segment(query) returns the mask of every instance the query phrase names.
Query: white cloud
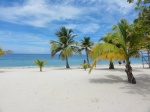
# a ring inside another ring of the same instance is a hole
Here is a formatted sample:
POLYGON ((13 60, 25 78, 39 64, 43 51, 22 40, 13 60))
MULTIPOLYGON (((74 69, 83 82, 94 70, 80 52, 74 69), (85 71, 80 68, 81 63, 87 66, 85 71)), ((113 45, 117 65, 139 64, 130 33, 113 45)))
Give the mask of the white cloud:
POLYGON ((0 7, 0 20, 18 24, 23 24, 32 26, 36 27, 40 27, 51 28, 52 25, 55 24, 55 27, 60 26, 61 22, 65 21, 66 22, 70 22, 70 20, 78 21, 79 23, 69 23, 65 24, 66 26, 74 28, 72 29, 78 28, 76 29, 83 33, 89 32, 87 33, 93 33, 100 29, 99 25, 102 23, 108 23, 115 24, 121 16, 127 14, 133 10, 133 8, 134 4, 130 4, 124 0, 111 0, 113 1, 107 0, 89 0, 91 1, 85 0, 77 1, 73 0, 69 0, 61 1, 57 0, 58 3, 49 2, 46 0, 28 0, 22 5, 15 5, 8 7, 0 7), (117 16, 113 14, 118 14, 117 16), (53 23, 57 21, 58 23, 53 23))
POLYGON ((97 24, 95 23, 90 23, 88 24, 82 24, 77 28, 83 33, 87 33, 85 34, 94 33, 101 27, 97 24))
POLYGON ((1 45, 3 49, 8 50, 12 50, 14 54, 15 53, 23 53, 21 52, 26 53, 50 53, 50 49, 49 38, 46 38, 46 37, 35 34, 26 33, 22 33, 9 31, 4 31, 0 30, 0 47, 1 45))
POLYGON ((52 22, 53 21, 61 21, 66 19, 79 20, 83 18, 84 18, 84 16, 89 14, 92 13, 100 15, 104 15, 103 12, 107 12, 109 14, 114 13, 118 13, 126 14, 132 10, 134 4, 130 4, 124 0, 111 0, 113 1, 108 0, 104 1, 105 0, 90 0, 89 2, 86 0, 81 0, 81 2, 77 2, 74 0, 71 1, 69 0, 64 1, 59 4, 55 4, 51 2, 49 3, 45 0, 28 0, 22 5, 16 5, 8 7, 0 7, 0 20, 7 21, 20 24, 25 24, 37 27, 46 27, 48 23, 52 22), (83 7, 80 6, 84 5, 83 6, 83 7), (90 7, 89 5, 90 3, 90 7))
POLYGON ((84 24, 66 24, 65 26, 70 29, 75 29, 79 31, 84 34, 87 34, 94 33, 100 28, 99 24, 93 23, 88 23, 84 24))
MULTIPOLYGON (((125 0, 70 0, 52 0, 54 1, 48 0, 26 0, 26 2, 21 5, 19 4, 15 4, 7 7, 0 5, 0 20, 12 23, 19 24, 28 25, 36 27, 41 27, 46 28, 49 34, 54 34, 57 28, 57 30, 58 30, 60 26, 66 26, 67 28, 71 28, 74 30, 78 31, 79 35, 83 35, 81 36, 88 35, 93 35, 95 38, 95 40, 100 37, 104 35, 110 29, 112 25, 116 24, 120 19, 125 17, 130 19, 130 24, 136 15, 135 13, 131 15, 131 11, 133 13, 135 4, 130 4, 125 0), (130 13, 130 17, 129 16, 130 13)), ((41 48, 41 52, 45 52, 49 51, 49 42, 50 38, 44 38, 44 32, 42 36, 35 34, 31 33, 31 34, 26 31, 23 33, 20 32, 6 31, 5 32, 1 30, 0 33, 0 42, 7 48, 9 47, 11 42, 13 43, 13 47, 12 48, 16 51, 20 51, 16 49, 33 52, 39 52, 36 50, 41 48), (18 44, 22 44, 23 45, 18 45, 18 44)), ((51 37, 55 35, 50 35, 51 37)))
POLYGON ((32 44, 34 46, 38 46, 40 43, 40 46, 46 46, 44 45, 49 44, 49 38, 44 38, 44 36, 41 36, 37 34, 23 33, 16 32, 10 31, 0 30, 0 42, 3 43, 11 43, 9 44, 13 43, 18 44, 18 43, 23 45, 27 45, 31 44, 30 45, 32 44))
POLYGON ((2 48, 5 50, 10 50, 14 53, 21 53, 36 54, 46 54, 50 53, 50 48, 48 47, 34 46, 30 45, 26 46, 19 44, 10 44, 12 45, 8 44, 2 44, 2 48))
POLYGON ((127 14, 132 11, 134 10, 135 4, 133 3, 129 4, 126 0, 111 0, 113 1, 108 1, 106 2, 110 5, 107 6, 112 7, 108 10, 113 11, 113 13, 117 12, 116 13, 118 12, 123 14, 127 14))
POLYGON ((60 5, 51 4, 47 4, 45 0, 28 0, 24 5, 20 6, 16 6, 16 5, 9 7, 0 7, 0 20, 12 22, 12 23, 25 24, 38 27, 44 27, 50 22, 57 20, 71 19, 75 19, 77 17, 82 13, 81 9, 75 8, 77 7, 60 5))

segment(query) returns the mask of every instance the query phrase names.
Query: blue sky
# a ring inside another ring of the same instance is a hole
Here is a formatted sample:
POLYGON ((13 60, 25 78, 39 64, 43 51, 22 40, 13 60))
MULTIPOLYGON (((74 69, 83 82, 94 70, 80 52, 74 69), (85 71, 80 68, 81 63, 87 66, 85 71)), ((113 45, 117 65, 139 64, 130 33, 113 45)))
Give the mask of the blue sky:
POLYGON ((125 0, 0 0, 0 47, 11 50, 15 53, 45 53, 47 54, 50 53, 50 46, 49 41, 57 39, 54 32, 58 31, 61 26, 65 26, 74 30, 74 33, 79 35, 74 39, 78 41, 86 36, 90 36, 92 41, 96 42, 103 36, 108 32, 111 32, 111 27, 117 23, 120 19, 125 18, 131 23, 137 17, 138 13, 134 10, 135 4, 130 4, 125 0))

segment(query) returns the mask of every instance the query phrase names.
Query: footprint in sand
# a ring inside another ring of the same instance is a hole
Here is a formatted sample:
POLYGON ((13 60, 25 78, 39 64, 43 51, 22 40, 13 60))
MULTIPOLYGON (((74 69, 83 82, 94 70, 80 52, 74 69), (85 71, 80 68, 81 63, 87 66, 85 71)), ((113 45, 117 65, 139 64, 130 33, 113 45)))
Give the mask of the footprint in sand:
POLYGON ((99 102, 99 99, 98 98, 94 98, 93 97, 92 102, 97 103, 99 102))

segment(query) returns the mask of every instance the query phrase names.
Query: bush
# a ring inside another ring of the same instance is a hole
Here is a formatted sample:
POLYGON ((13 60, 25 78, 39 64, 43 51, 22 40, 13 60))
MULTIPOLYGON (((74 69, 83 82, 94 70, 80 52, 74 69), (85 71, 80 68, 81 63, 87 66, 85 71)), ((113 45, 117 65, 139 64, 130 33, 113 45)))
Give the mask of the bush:
POLYGON ((82 67, 86 70, 90 65, 86 63, 82 64, 82 67))
POLYGON ((45 59, 44 61, 40 60, 37 60, 33 62, 38 65, 40 67, 40 71, 42 71, 42 67, 43 69, 44 65, 46 63, 45 59))

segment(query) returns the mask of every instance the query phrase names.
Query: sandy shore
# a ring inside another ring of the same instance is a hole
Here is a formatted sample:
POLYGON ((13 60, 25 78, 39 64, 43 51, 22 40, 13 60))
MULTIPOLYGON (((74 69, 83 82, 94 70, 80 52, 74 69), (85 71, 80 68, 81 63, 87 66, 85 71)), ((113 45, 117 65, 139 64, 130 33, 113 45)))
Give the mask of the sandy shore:
POLYGON ((107 66, 97 66, 97 68, 94 68, 91 74, 88 74, 88 70, 79 69, 78 67, 72 67, 72 69, 64 69, 64 67, 55 68, 55 67, 48 68, 44 68, 43 72, 39 72, 39 68, 0 68, 0 112, 150 112, 150 69, 146 68, 142 69, 142 65, 133 65, 133 73, 137 81, 137 85, 132 85, 127 82, 126 74, 124 71, 124 66, 115 65, 115 70, 109 70, 107 66))

